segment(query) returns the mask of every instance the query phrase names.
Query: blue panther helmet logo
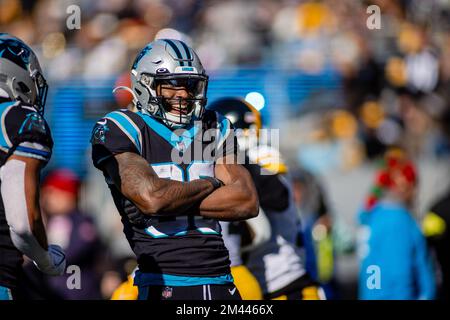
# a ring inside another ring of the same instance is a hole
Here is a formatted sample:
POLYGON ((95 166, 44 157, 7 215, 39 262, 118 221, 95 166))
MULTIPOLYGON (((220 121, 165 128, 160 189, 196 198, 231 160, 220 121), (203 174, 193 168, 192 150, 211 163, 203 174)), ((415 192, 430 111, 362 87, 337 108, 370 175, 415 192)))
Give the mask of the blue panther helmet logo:
POLYGON ((137 66, 139 62, 152 48, 151 44, 149 44, 143 49, 142 49, 138 56, 136 58, 133 64, 132 69, 136 69, 137 66))
POLYGON ((0 57, 9 60, 25 70, 28 70, 28 66, 30 63, 31 51, 25 44, 18 40, 9 38, 10 39, 0 39, 0 57))

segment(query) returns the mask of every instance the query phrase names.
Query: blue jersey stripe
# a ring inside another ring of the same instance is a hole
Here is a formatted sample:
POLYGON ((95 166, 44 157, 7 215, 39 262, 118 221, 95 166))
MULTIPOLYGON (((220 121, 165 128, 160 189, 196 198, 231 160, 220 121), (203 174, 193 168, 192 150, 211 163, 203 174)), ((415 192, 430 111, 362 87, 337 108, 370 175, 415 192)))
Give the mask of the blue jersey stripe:
POLYGON ((127 117, 120 112, 116 111, 110 113, 106 115, 105 119, 112 119, 116 121, 121 127, 120 129, 124 130, 127 135, 132 141, 140 153, 142 153, 142 148, 141 143, 140 134, 139 130, 135 127, 134 123, 131 123, 132 120, 127 117))
POLYGON ((16 103, 16 101, 9 101, 1 103, 0 104, 0 113, 2 113, 7 107, 12 105, 16 103))
POLYGON ((43 151, 44 150, 39 150, 32 148, 21 146, 17 146, 16 150, 18 151, 22 151, 22 152, 34 154, 42 156, 48 158, 51 156, 51 152, 43 151))
POLYGON ((12 296, 11 289, 10 289, 6 287, 0 286, 0 301, 13 300, 12 296))
POLYGON ((136 113, 143 118, 147 125, 151 128, 159 135, 163 138, 170 144, 171 144, 173 148, 180 150, 179 144, 182 142, 187 149, 191 143, 192 143, 193 139, 197 134, 199 130, 198 126, 193 126, 188 129, 184 130, 182 135, 178 135, 170 130, 168 127, 161 123, 156 120, 149 115, 145 114, 141 112, 136 113))
POLYGON ((135 272, 134 284, 138 286, 160 285, 175 286, 186 286, 209 285, 216 285, 233 284, 233 278, 231 274, 224 275, 215 277, 200 277, 182 276, 163 274, 148 273, 140 272, 139 270, 135 272))

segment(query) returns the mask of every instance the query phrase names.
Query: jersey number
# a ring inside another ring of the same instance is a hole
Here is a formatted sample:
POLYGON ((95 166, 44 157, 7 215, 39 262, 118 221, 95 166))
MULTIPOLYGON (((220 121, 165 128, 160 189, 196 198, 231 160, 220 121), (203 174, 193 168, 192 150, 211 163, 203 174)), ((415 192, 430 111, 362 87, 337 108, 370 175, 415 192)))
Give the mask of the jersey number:
MULTIPOLYGON (((211 162, 193 162, 184 169, 177 164, 173 163, 152 164, 151 166, 159 177, 183 182, 186 181, 190 181, 198 179, 202 176, 214 176, 214 164, 211 162)), ((187 227, 189 224, 188 217, 179 217, 180 222, 174 223, 161 227, 150 226, 145 230, 147 234, 155 238, 162 238, 170 236, 179 236, 187 234, 187 227), (182 222, 184 219, 185 223, 182 222)), ((200 226, 197 226, 196 230, 201 233, 206 234, 219 234, 220 230, 219 224, 215 221, 209 221, 204 223, 200 226)))

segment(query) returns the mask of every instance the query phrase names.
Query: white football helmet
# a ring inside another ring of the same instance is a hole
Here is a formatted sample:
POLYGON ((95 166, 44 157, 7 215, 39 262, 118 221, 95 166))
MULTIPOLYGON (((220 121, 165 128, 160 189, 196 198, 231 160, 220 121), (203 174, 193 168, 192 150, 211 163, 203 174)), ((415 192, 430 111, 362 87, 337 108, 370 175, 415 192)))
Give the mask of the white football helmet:
POLYGON ((6 33, 0 33, 0 97, 20 101, 34 105, 39 112, 43 113, 46 100, 48 86, 44 77, 36 55, 29 46, 19 39, 6 33))
POLYGON ((139 53, 132 66, 131 75, 132 91, 134 98, 134 102, 137 108, 159 119, 167 126, 173 128, 182 127, 187 125, 196 120, 201 119, 207 101, 206 96, 208 81, 208 77, 197 55, 192 48, 188 47, 185 43, 179 40, 163 39, 159 39, 150 43, 139 53), (189 98, 182 100, 187 100, 188 110, 184 113, 175 114, 170 112, 170 108, 167 102, 163 96, 157 95, 156 88, 158 84, 166 84, 176 87, 185 87, 189 94, 189 98))

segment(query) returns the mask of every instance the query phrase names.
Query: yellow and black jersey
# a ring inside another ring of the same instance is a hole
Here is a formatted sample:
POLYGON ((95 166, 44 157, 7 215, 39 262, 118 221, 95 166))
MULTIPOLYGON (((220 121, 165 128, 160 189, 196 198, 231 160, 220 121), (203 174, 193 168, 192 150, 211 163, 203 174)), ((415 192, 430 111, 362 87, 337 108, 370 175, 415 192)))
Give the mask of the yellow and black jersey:
POLYGON ((306 275, 306 271, 300 250, 296 243, 300 223, 293 197, 291 184, 286 175, 287 168, 281 160, 278 151, 269 146, 259 145, 247 151, 249 161, 245 165, 253 179, 258 194, 260 206, 269 221, 271 232, 269 240, 257 246, 246 254, 245 264, 257 279, 265 297, 288 286, 306 275))

